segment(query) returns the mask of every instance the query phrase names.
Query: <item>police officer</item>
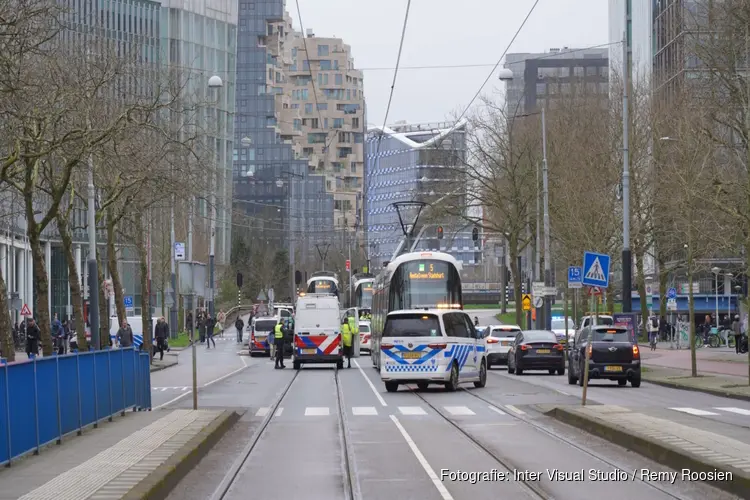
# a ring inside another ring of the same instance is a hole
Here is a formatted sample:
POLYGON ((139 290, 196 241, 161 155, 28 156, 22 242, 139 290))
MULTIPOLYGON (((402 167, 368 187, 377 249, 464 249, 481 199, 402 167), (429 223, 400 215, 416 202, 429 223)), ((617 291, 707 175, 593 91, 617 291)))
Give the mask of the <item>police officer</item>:
POLYGON ((283 355, 284 349, 284 334, 280 320, 274 327, 275 362, 275 369, 281 369, 285 368, 283 355))
POLYGON ((347 369, 351 367, 352 345, 352 332, 348 320, 342 321, 341 330, 343 346, 344 355, 347 359, 348 363, 347 369))

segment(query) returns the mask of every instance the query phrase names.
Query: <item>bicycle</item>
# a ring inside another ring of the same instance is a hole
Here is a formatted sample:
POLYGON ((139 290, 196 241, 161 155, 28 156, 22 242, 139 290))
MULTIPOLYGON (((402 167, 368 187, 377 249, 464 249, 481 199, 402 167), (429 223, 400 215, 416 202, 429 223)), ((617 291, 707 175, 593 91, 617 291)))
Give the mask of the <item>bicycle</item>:
POLYGON ((723 329, 712 328, 709 336, 709 340, 708 345, 713 348, 721 347, 725 345, 725 343, 729 347, 734 347, 735 343, 734 334, 730 329, 722 328, 723 329))

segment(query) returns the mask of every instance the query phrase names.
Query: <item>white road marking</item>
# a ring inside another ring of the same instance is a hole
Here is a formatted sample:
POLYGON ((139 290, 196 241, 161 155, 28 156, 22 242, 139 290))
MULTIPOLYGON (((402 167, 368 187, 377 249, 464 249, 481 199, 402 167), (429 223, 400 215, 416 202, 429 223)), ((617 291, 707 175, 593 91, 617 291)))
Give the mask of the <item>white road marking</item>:
POLYGON ((265 417, 268 413, 270 410, 270 408, 266 407, 262 407, 258 409, 255 415, 257 417, 265 417))
POLYGON ((475 413, 466 406, 445 406, 444 409, 450 413, 455 416, 466 416, 475 415, 475 413))
POLYGON ((279 407, 274 414, 274 417, 280 417, 282 414, 284 409, 283 407, 279 407))
POLYGON ((383 398, 379 393, 369 378, 365 373, 355 358, 354 363, 358 369, 371 389, 382 406, 387 406, 387 404, 383 398))
POLYGON ((717 407, 713 409, 739 414, 742 415, 750 416, 750 410, 741 408, 733 407, 717 407))
POLYGON ((407 443, 409 447, 419 462, 422 467, 428 475, 440 494, 443 500, 455 500, 440 480, 437 475, 407 432, 395 415, 390 415, 390 417, 407 443))
POLYGON ((426 413, 422 408, 417 406, 418 407, 398 407, 399 411, 404 415, 426 415, 426 413))
POLYGON ((567 396, 571 396, 572 395, 564 391, 557 389, 555 389, 555 391, 563 395, 567 396))
POLYGON ((505 415, 507 414, 495 406, 489 405, 488 408, 492 411, 500 415, 505 415))
POLYGON ((525 412, 512 405, 504 405, 507 409, 519 415, 525 415, 525 412))
POLYGON ((352 410, 353 415, 365 416, 366 415, 377 415, 378 413, 376 408, 374 407, 353 407, 352 410))
MULTIPOLYGON (((199 387, 199 389, 207 387, 215 383, 223 380, 249 367, 246 364, 245 366, 226 374, 211 381, 199 387)), ((192 393, 192 389, 190 389, 173 399, 167 402, 152 408, 152 410, 158 410, 178 401, 187 395, 192 393)))
POLYGON ((717 413, 711 412, 703 410, 691 408, 669 408, 669 409, 681 412, 698 416, 711 416, 720 415, 717 413))
POLYGON ((248 366, 246 361, 244 357, 240 357, 240 359, 244 367, 247 367, 248 366))
POLYGON ((307 407, 305 410, 305 416, 326 416, 330 415, 328 407, 307 407))

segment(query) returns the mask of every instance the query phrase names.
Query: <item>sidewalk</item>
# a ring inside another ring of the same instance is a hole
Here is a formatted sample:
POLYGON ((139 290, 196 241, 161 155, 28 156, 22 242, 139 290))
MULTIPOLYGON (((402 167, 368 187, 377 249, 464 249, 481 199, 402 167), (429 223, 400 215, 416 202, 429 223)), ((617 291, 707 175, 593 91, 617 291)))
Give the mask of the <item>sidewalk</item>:
MULTIPOLYGON (((708 373, 744 377, 747 381, 748 373, 748 354, 736 354, 733 348, 697 348, 696 353, 697 365, 699 373, 708 373)), ((669 343, 662 342, 657 345, 657 351, 652 351, 646 346, 640 351, 644 366, 654 366, 687 370, 691 369, 690 349, 669 349, 669 343)))
POLYGON ((83 436, 64 439, 60 446, 52 446, 42 451, 39 456, 29 456, 13 464, 10 468, 0 471, 0 500, 38 500, 54 498, 59 500, 108 499, 117 498, 138 499, 153 495, 164 497, 179 480, 187 474, 221 437, 240 418, 237 413, 228 411, 190 410, 130 412, 111 423, 102 423, 99 428, 86 431, 83 436))
POLYGON ((704 481, 741 498, 750 498, 750 445, 729 437, 671 421, 631 411, 619 406, 598 405, 583 407, 557 407, 547 412, 547 415, 601 437, 613 443, 636 452, 677 471, 676 480, 686 481, 682 473, 687 469, 693 474, 706 473, 713 474, 713 478, 709 477, 704 481))
POLYGON ((702 392, 721 397, 750 401, 750 388, 747 377, 739 377, 730 375, 712 374, 701 373, 699 363, 699 377, 692 377, 690 370, 686 370, 647 365, 644 363, 642 374, 642 379, 653 384, 672 388, 702 392))

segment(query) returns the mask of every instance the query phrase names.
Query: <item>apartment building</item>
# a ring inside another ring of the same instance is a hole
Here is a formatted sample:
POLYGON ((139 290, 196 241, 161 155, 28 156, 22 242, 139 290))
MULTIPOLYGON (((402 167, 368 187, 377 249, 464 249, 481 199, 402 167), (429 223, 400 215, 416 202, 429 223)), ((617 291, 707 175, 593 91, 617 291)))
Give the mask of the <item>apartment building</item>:
POLYGON ((286 95, 291 95, 290 107, 282 109, 279 124, 282 140, 291 139, 297 156, 307 158, 310 172, 325 176, 326 189, 334 197, 334 220, 336 229, 352 228, 360 225, 362 218, 362 198, 364 167, 364 157, 365 107, 362 72, 354 67, 351 47, 338 38, 316 37, 311 29, 304 35, 294 32, 289 42, 291 53, 291 63, 287 69, 286 95))
POLYGON ((562 49, 553 48, 543 53, 517 53, 507 54, 504 67, 513 71, 513 79, 506 83, 506 112, 510 117, 532 112, 547 104, 551 110, 555 108, 555 100, 570 93, 578 85, 587 93, 609 97, 609 69, 608 48, 582 49, 563 47, 562 49))

